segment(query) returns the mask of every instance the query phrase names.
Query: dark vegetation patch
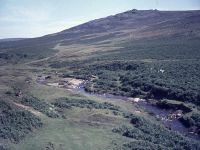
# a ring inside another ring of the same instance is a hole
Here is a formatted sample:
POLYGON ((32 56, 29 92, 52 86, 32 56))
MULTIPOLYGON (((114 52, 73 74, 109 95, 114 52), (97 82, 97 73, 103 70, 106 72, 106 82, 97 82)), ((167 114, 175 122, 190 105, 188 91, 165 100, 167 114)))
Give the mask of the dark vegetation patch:
POLYGON ((15 102, 22 104, 26 106, 28 106, 42 113, 47 115, 49 117, 55 118, 60 116, 53 110, 53 106, 48 103, 44 100, 42 100, 36 97, 31 94, 30 93, 27 89, 29 88, 25 86, 23 82, 19 82, 21 83, 16 83, 12 88, 12 90, 6 92, 7 95, 12 97, 12 100, 13 98, 15 102))
POLYGON ((123 144, 122 150, 160 150, 164 149, 167 150, 167 147, 164 147, 160 145, 151 143, 151 142, 138 141, 134 141, 129 143, 123 144))
POLYGON ((84 99, 72 98, 68 98, 62 97, 64 98, 60 98, 56 100, 53 104, 54 105, 60 108, 67 108, 69 109, 73 107, 85 108, 92 109, 107 109, 115 111, 120 111, 120 107, 107 102, 102 103, 96 102, 92 100, 84 99))
POLYGON ((192 112, 192 113, 187 114, 183 116, 179 119, 186 127, 191 128, 191 131, 196 133, 200 135, 200 113, 196 112, 192 112))
POLYGON ((9 45, 7 42, 3 43, 0 43, 0 60, 1 58, 4 62, 11 63, 17 63, 26 62, 31 60, 35 60, 44 58, 54 54, 57 51, 52 48, 56 45, 52 43, 44 44, 38 44, 40 43, 35 44, 31 44, 26 42, 22 40, 23 41, 13 42, 9 42, 9 45))
POLYGON ((122 62, 112 62, 109 64, 99 64, 90 66, 73 72, 74 75, 78 77, 82 76, 82 78, 88 78, 93 75, 99 77, 86 85, 86 90, 90 92, 107 93, 118 95, 122 95, 135 97, 138 96, 142 96, 146 98, 163 99, 163 98, 172 99, 184 102, 190 102, 195 104, 200 105, 200 91, 199 93, 200 85, 199 77, 200 71, 200 61, 188 61, 184 62, 180 61, 176 62, 167 62, 158 61, 154 62, 130 62, 126 63, 122 62))
POLYGON ((44 101, 32 96, 27 96, 25 97, 24 97, 20 99, 20 103, 24 105, 29 106, 45 114, 49 117, 55 118, 58 117, 58 114, 49 108, 52 108, 52 106, 44 101))
POLYGON ((181 110, 184 112, 182 113, 188 113, 192 111, 192 109, 188 106, 187 106, 183 103, 171 103, 166 100, 160 100, 162 101, 158 101, 156 104, 157 106, 163 109, 179 110, 181 110))
POLYGON ((177 149, 189 150, 193 149, 196 150, 200 148, 200 146, 197 142, 193 142, 186 138, 174 132, 172 132, 162 126, 156 124, 151 122, 150 120, 146 120, 145 118, 137 116, 136 116, 132 114, 130 115, 129 115, 131 126, 123 125, 117 128, 113 128, 113 132, 121 134, 123 136, 134 139, 134 141, 123 145, 124 149, 129 149, 134 150, 139 149, 143 150, 144 149, 167 149, 172 150, 177 149))
POLYGON ((10 60, 11 59, 15 59, 13 58, 18 59, 23 59, 27 57, 27 54, 15 53, 17 54, 4 53, 0 53, 0 59, 10 60))
POLYGON ((14 142, 19 142, 23 137, 24 139, 25 135, 31 132, 35 129, 41 127, 43 124, 39 118, 35 116, 31 113, 27 111, 17 109, 9 103, 1 100, 0 103, 0 138, 4 139, 8 139, 14 142))

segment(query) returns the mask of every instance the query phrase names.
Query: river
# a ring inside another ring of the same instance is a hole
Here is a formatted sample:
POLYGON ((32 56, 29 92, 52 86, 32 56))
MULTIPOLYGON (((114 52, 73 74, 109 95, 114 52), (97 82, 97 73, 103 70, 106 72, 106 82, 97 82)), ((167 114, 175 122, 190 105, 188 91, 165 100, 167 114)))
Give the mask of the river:
MULTIPOLYGON (((177 118, 175 119, 168 119, 168 117, 171 113, 171 111, 170 110, 162 109, 157 106, 150 103, 146 101, 140 101, 136 103, 136 104, 145 111, 151 114, 161 121, 165 127, 169 128, 169 129, 174 131, 177 132, 181 133, 182 135, 186 136, 195 140, 200 140, 200 136, 196 134, 189 132, 189 129, 184 126, 177 118)), ((93 97, 100 98, 112 101, 115 100, 123 100, 127 101, 131 98, 130 97, 122 96, 118 96, 110 94, 104 94, 90 93, 86 91, 85 90, 84 85, 86 84, 81 84, 79 87, 72 89, 71 90, 85 96, 89 97, 93 97)))

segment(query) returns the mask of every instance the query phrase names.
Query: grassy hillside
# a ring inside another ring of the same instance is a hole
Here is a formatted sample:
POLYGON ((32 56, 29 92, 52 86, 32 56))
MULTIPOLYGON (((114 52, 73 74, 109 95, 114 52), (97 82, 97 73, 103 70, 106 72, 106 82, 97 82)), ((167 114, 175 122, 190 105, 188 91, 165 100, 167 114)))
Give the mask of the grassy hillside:
POLYGON ((73 60, 66 59, 64 62, 56 61, 50 62, 50 67, 57 69, 68 68, 73 71, 72 75, 79 77, 88 78, 93 75, 98 76, 98 79, 92 81, 94 82, 89 84, 87 90, 99 92, 103 93, 107 92, 118 95, 137 96, 143 95, 148 98, 156 98, 160 99, 165 98, 173 99, 186 102, 191 102, 199 105, 200 99, 199 93, 200 87, 199 82, 200 64, 199 59, 200 53, 199 49, 200 45, 198 39, 190 39, 186 41, 186 39, 172 39, 158 39, 154 40, 148 40, 133 42, 130 41, 126 43, 120 44, 121 48, 114 51, 98 52, 90 55, 90 56, 80 60, 79 59, 73 60), (93 89, 90 89, 92 85, 93 89))

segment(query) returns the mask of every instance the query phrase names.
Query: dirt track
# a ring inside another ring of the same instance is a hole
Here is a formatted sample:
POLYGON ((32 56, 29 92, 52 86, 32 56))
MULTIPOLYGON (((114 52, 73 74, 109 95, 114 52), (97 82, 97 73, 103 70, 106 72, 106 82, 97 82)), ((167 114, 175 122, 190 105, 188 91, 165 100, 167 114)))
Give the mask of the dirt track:
POLYGON ((13 104, 28 111, 37 116, 41 117, 43 114, 40 112, 36 110, 29 106, 25 106, 25 105, 14 102, 13 103, 13 104))

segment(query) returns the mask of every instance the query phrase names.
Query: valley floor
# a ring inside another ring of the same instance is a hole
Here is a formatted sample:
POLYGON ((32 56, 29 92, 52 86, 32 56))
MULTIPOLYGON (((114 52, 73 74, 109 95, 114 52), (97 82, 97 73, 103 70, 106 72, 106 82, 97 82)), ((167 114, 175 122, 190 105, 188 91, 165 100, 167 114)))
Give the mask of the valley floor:
MULTIPOLYGON (((82 85, 86 81, 72 78, 60 78, 59 75, 45 72, 45 73, 51 75, 42 81, 37 79, 39 75, 40 80, 44 73, 38 69, 37 72, 32 68, 21 70, 20 68, 12 70, 12 74, 9 68, 7 68, 1 77, 1 83, 5 83, 1 87, 2 95, 16 107, 22 110, 28 111, 42 120, 43 126, 33 130, 17 142, 16 141, 10 142, 7 140, 2 140, 2 144, 10 149, 21 150, 43 149, 58 150, 66 149, 71 150, 90 150, 97 149, 95 150, 114 149, 127 149, 132 147, 127 146, 128 143, 139 145, 142 145, 138 141, 142 141, 146 139, 135 137, 134 134, 139 135, 137 126, 131 129, 130 119, 135 116, 151 120, 146 128, 156 126, 156 131, 152 131, 151 136, 162 130, 163 134, 169 135, 171 131, 169 131, 161 124, 160 119, 155 117, 138 105, 138 99, 133 99, 117 96, 110 97, 105 95, 99 95, 84 93, 82 90, 82 85), (121 132, 131 132, 129 133, 122 133, 122 135, 117 133, 118 127, 128 128, 121 132), (5 76, 6 70, 9 71, 9 76, 5 76), (57 82, 64 79, 67 82, 57 82), (31 73, 29 69, 33 69, 31 73), (151 121, 155 122, 152 125, 151 121), (127 134, 132 134, 134 135, 125 135, 127 134), (13 81, 13 76, 15 77, 13 81)), ((174 137, 182 139, 188 145, 190 140, 178 134, 174 133, 174 137)), ((149 143, 148 147, 154 146, 164 148, 166 145, 156 145, 149 143)), ((143 136, 146 136, 143 129, 139 129, 143 136)), ((172 137, 167 137, 167 140, 173 141, 172 137)), ((142 126, 146 124, 142 122, 142 126)), ((195 149, 192 146, 191 149, 195 149)))

